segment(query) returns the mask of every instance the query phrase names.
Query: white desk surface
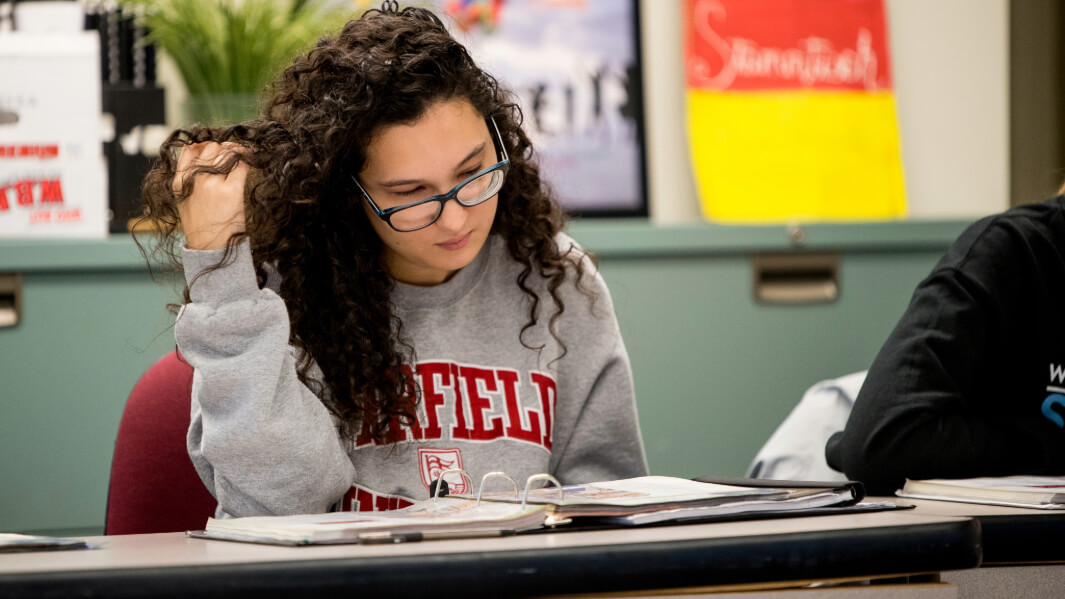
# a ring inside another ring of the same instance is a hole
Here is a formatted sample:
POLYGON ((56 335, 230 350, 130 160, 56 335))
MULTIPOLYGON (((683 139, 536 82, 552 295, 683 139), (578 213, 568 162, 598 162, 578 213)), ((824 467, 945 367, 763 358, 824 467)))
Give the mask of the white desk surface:
POLYGON ((963 502, 917 499, 902 497, 870 497, 867 501, 890 501, 900 505, 916 505, 915 513, 924 515, 945 516, 970 516, 974 517, 991 516, 1019 516, 1042 517, 1048 519, 1058 518, 1065 519, 1065 510, 1055 510, 1002 506, 963 502))
POLYGON ((1050 510, 892 497, 890 500, 902 505, 916 505, 914 513, 932 516, 972 516, 981 523, 981 536, 984 547, 983 568, 944 572, 942 580, 955 586, 959 599, 998 599, 1004 597, 1023 597, 1027 599, 1059 599, 1065 595, 1065 552, 1058 541, 1065 532, 1065 510, 1050 510))
POLYGON ((954 516, 920 515, 908 510, 846 515, 774 519, 632 529, 521 535, 495 538, 441 540, 383 545, 358 545, 354 544, 287 547, 191 538, 181 533, 85 537, 91 545, 100 545, 100 549, 0 554, 0 573, 62 571, 116 568, 148 568, 265 562, 430 555, 449 555, 458 553, 542 550, 664 542, 674 543, 697 539, 719 539, 867 529, 900 526, 923 526, 966 519, 954 516))
POLYGON ((1065 563, 1065 545, 1058 540, 1065 537, 1065 510, 1051 510, 990 505, 948 501, 922 500, 899 497, 885 498, 871 498, 871 500, 889 500, 901 505, 915 505, 914 514, 933 516, 963 516, 972 517, 980 522, 983 547, 983 561, 984 565, 1003 564, 1065 563))
POLYGON ((760 584, 786 581, 882 577, 976 567, 980 559, 979 527, 973 519, 948 516, 924 516, 902 510, 894 511, 581 532, 563 532, 461 540, 438 540, 387 545, 273 546, 191 538, 175 533, 86 538, 100 549, 0 554, 0 596, 232 596, 282 597, 357 592, 401 597, 423 597, 431 586, 462 590, 465 595, 517 597, 662 588, 760 584))

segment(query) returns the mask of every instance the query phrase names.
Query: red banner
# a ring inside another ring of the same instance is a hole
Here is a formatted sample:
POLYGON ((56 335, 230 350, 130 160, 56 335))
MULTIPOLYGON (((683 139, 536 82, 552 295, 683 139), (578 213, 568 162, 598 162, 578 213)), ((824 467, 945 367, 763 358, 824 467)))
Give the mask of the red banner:
POLYGON ((687 0, 691 20, 686 50, 688 87, 692 89, 740 91, 798 89, 891 91, 892 83, 886 28, 882 0, 687 0))

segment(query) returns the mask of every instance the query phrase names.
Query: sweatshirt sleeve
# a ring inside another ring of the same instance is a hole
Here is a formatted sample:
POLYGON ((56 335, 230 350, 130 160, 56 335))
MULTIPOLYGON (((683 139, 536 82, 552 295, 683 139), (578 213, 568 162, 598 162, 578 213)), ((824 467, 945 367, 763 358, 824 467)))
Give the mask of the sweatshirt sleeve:
POLYGON ((565 484, 621 479, 648 475, 648 468, 639 423, 633 378, 629 359, 617 322, 608 289, 598 273, 593 270, 587 276, 597 296, 592 306, 584 295, 576 295, 566 301, 567 309, 579 314, 579 318, 566 324, 568 353, 562 360, 572 360, 568 368, 579 383, 565 387, 580 392, 580 397, 564 396, 564 387, 557 399, 558 411, 568 410, 573 423, 571 429, 556 431, 553 462, 555 475, 565 484))
POLYGON ((1024 288, 1019 282, 1031 274, 1019 272, 1032 261, 1013 254, 1008 244, 992 244, 983 238, 980 257, 971 257, 964 267, 940 266, 916 290, 908 309, 872 364, 844 430, 830 437, 825 449, 829 465, 864 483, 871 494, 893 494, 907 479, 960 478, 1037 472, 1046 466, 1046 448, 1054 446, 1051 427, 1042 419, 1017 416, 1005 408, 1018 400, 1019 389, 998 388, 986 374, 1010 369, 1006 363, 1018 348, 1006 342, 1009 332, 1031 326, 1024 321, 1024 288))
POLYGON ((194 368, 188 450, 196 470, 225 513, 234 516, 273 515, 326 512, 337 502, 355 480, 354 468, 342 444, 332 416, 319 399, 297 378, 294 351, 289 345, 290 324, 283 300, 273 291, 258 286, 248 242, 236 246, 233 259, 218 270, 207 270, 221 259, 223 251, 197 251, 184 249, 182 254, 192 302, 181 309, 174 327, 179 352, 194 368))

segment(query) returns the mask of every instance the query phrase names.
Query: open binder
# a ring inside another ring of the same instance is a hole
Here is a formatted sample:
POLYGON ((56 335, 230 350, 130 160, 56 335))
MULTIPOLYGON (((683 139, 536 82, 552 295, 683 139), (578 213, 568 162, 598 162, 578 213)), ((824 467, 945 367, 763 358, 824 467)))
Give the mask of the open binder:
MULTIPOLYGON (((547 473, 528 477, 523 492, 510 477, 498 471, 484 475, 476 495, 446 495, 445 485, 433 485, 434 496, 402 509, 388 512, 342 512, 289 516, 209 519, 204 531, 189 531, 190 536, 252 542, 297 545, 337 543, 392 543, 433 539, 507 535, 526 532, 631 526, 764 516, 774 514, 799 515, 854 506, 865 496, 860 483, 807 483, 792 481, 760 481, 753 479, 689 479, 655 476, 564 486, 547 473), (486 483, 496 477, 511 483, 506 491, 486 491, 486 483), (544 481, 553 485, 533 488, 544 481)), ((439 478, 455 472, 469 480, 468 474, 460 470, 447 470, 439 478)), ((894 504, 875 505, 862 509, 893 509, 894 504)))

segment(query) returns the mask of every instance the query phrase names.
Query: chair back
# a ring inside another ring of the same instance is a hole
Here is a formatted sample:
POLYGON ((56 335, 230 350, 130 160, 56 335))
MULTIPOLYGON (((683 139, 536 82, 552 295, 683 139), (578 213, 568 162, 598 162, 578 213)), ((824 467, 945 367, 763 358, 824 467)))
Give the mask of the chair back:
POLYGON ((127 400, 117 434, 109 485, 105 529, 107 535, 182 531, 203 528, 208 517, 214 514, 216 502, 201 481, 188 455, 186 441, 189 424, 193 370, 176 351, 166 355, 149 368, 136 383, 127 400))

